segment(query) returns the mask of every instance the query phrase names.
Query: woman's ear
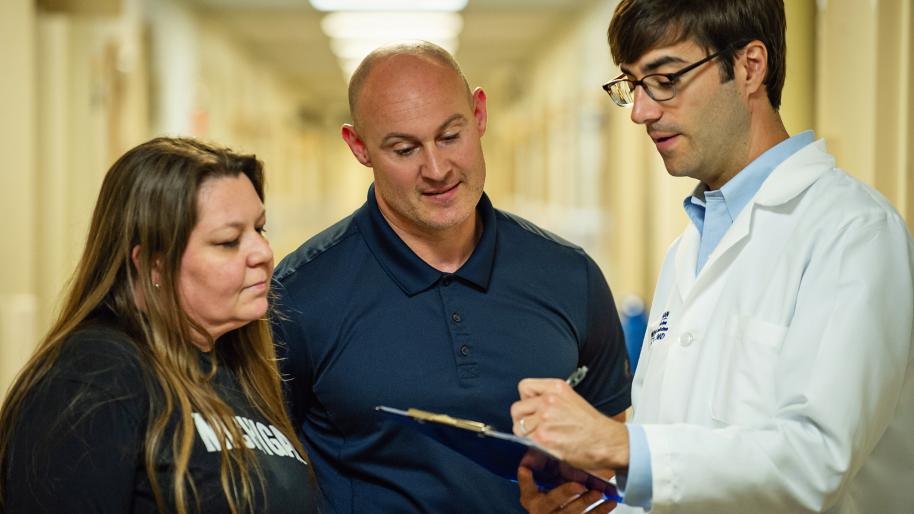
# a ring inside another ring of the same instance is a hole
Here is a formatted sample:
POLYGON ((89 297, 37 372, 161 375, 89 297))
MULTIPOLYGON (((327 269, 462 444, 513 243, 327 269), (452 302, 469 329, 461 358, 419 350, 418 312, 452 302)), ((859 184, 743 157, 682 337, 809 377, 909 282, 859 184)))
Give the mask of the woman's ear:
POLYGON ((135 244, 131 251, 131 259, 136 270, 139 272, 140 268, 139 262, 139 258, 140 246, 135 244))
MULTIPOLYGON (((141 273, 139 253, 140 253, 140 245, 135 245, 131 251, 131 259, 138 274, 141 273)), ((153 284, 156 288, 160 288, 159 273, 159 260, 155 259, 151 273, 151 277, 153 284)))

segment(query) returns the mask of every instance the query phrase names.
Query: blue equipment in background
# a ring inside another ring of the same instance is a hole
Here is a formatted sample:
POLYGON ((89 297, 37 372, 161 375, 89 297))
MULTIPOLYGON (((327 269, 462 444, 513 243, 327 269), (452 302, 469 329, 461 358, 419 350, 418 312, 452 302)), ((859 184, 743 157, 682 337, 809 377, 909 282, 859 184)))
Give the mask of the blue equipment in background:
POLYGON ((643 300, 636 295, 626 295, 621 301, 620 318, 624 334, 626 346, 632 374, 635 372, 638 362, 644 337, 646 332, 648 321, 648 317, 643 300))

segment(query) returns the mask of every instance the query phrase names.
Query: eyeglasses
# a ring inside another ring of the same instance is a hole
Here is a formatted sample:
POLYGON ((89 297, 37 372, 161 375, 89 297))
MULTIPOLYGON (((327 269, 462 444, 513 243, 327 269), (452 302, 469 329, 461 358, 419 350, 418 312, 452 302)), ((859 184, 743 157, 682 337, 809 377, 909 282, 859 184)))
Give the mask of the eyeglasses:
POLYGON ((658 73, 646 75, 639 80, 634 80, 620 76, 602 85, 603 88, 615 104, 621 107, 629 107, 633 105, 636 87, 640 85, 648 96, 655 101, 660 102, 672 99, 676 94, 676 86, 681 77, 688 72, 708 62, 734 47, 732 46, 714 53, 673 73, 658 73))

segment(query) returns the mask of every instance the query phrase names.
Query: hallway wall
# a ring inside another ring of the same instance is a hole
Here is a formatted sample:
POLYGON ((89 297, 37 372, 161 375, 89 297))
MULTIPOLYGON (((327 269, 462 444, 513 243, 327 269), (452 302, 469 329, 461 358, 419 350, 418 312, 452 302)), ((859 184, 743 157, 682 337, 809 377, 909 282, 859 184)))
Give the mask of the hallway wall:
POLYGON ((7 383, 30 352, 39 327, 36 318, 39 307, 36 292, 37 272, 40 268, 34 263, 36 240, 34 202, 37 195, 35 169, 35 103, 34 99, 35 79, 35 9, 31 0, 6 0, 0 3, 0 62, 3 66, 3 73, 0 78, 0 142, 4 162, 0 170, 4 193, 0 208, 4 237, 0 239, 0 338, 0 391, 5 391, 7 383))

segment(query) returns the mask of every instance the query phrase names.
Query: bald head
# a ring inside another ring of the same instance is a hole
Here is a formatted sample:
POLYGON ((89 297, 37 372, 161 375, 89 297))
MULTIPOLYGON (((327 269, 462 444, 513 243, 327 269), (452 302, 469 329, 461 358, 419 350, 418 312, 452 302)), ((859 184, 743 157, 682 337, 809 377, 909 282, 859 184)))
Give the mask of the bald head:
POLYGON ((472 94, 466 79, 452 55, 440 46, 424 41, 401 43, 381 47, 374 50, 364 58, 353 74, 349 82, 348 95, 350 114, 357 130, 360 125, 361 114, 359 108, 363 92, 377 74, 373 72, 381 71, 386 75, 392 72, 402 71, 406 73, 416 69, 414 65, 408 68, 397 66, 395 61, 423 61, 430 65, 446 68, 454 73, 461 80, 468 102, 472 103, 472 94))

